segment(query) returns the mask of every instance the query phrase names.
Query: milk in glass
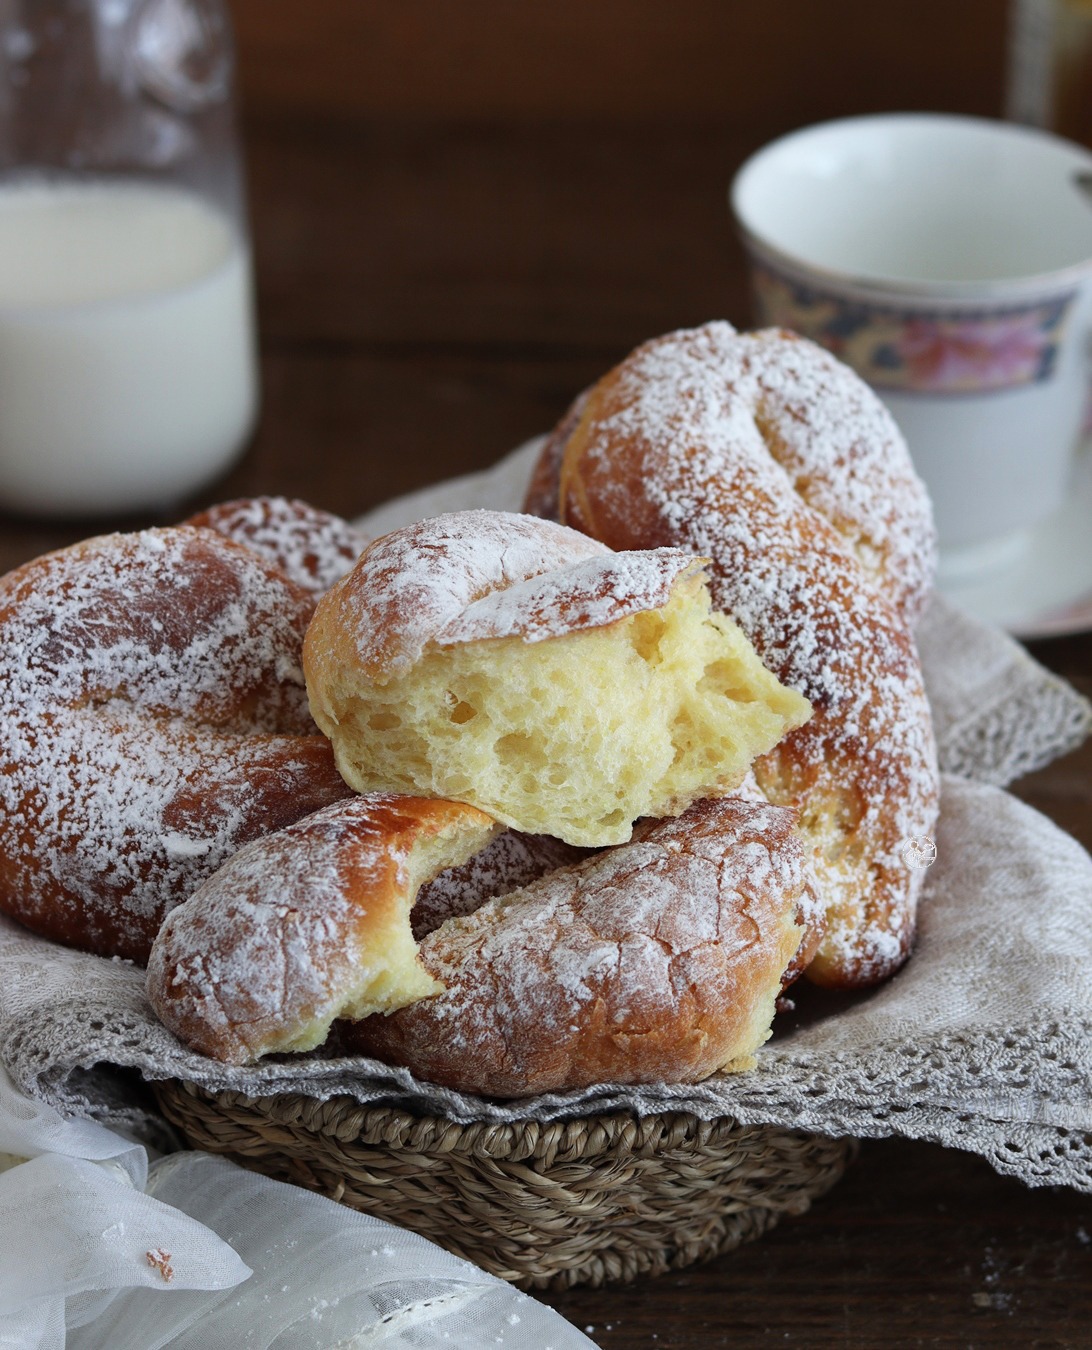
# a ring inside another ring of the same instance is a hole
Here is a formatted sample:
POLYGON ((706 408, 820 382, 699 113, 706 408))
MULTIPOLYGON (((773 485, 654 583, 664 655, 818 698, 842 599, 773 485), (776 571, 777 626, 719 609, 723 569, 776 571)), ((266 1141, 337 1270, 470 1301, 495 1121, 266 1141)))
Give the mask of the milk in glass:
POLYGON ((235 221, 188 189, 123 179, 37 178, 0 186, 0 507, 36 514, 88 514, 167 507, 227 467, 241 451, 256 419, 257 388, 250 258, 235 221))

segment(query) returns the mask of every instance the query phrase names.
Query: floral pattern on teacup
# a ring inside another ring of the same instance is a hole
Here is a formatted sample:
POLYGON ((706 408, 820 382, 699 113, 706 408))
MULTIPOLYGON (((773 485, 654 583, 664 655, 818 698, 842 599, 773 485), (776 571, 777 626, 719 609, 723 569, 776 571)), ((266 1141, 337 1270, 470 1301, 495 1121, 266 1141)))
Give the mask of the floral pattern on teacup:
POLYGON ((900 309, 827 293, 776 272, 764 262, 753 260, 752 280, 760 323, 789 328, 829 349, 877 389, 934 395, 985 393, 1032 384, 1048 379, 1054 370, 1067 318, 1077 292, 1040 298, 1019 307, 934 310, 900 309))

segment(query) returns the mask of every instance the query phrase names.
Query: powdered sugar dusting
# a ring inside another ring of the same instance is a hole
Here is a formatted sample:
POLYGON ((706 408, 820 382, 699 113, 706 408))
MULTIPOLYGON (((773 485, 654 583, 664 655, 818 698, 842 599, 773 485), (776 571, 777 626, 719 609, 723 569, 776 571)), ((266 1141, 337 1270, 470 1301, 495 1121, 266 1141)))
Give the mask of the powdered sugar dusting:
POLYGON ((149 960, 148 987, 153 1006, 171 1027, 195 1019, 226 1048, 242 1047, 242 1061, 250 1057, 248 1042, 273 1029, 279 1032, 326 1012, 331 1021, 338 998, 368 958, 350 939, 360 895, 379 891, 405 865, 404 849, 374 819, 376 808, 397 806, 394 798, 371 795, 347 799, 241 849, 164 922, 149 960))
POLYGON ((298 500, 279 497, 255 497, 221 503, 190 519, 187 523, 213 529, 226 537, 251 548, 276 565, 296 584, 320 596, 350 570, 368 542, 366 537, 343 519, 298 500))
POLYGON ((871 578, 911 625, 920 616, 931 591, 936 562, 936 534, 928 494, 914 469, 905 441, 885 405, 852 369, 815 344, 782 331, 768 330, 743 334, 717 334, 726 377, 752 406, 768 451, 780 462, 801 497, 834 525, 871 578))
POLYGON ((520 888, 562 866, 574 863, 585 855, 585 851, 548 836, 524 834, 509 828, 465 864, 445 870, 419 890, 411 915, 413 935, 418 941, 448 919, 471 913, 488 900, 520 888))
POLYGON ((374 678, 407 671, 429 646, 516 636, 535 642, 576 630, 599 627, 665 603, 674 581, 696 561, 678 550, 644 551, 621 557, 577 531, 533 517, 501 512, 471 511, 435 516, 389 534, 371 544, 350 576, 336 586, 320 605, 319 620, 332 630, 352 634, 360 663, 374 678))
POLYGON ((784 925, 805 885, 805 855, 792 831, 793 813, 762 804, 725 799, 696 803, 680 818, 646 827, 634 841, 552 874, 438 929, 422 942, 421 957, 447 990, 386 1018, 366 1020, 354 1032, 365 1048, 412 1066, 422 1076, 496 1096, 625 1076, 625 1081, 671 1081, 707 1074, 726 1062, 718 1058, 749 1017, 763 987, 771 999, 787 960, 784 925))
POLYGON ((582 560, 490 593, 470 605, 436 634, 433 642, 441 647, 490 638, 520 637, 529 643, 606 625, 644 611, 666 606, 673 586, 683 574, 702 566, 693 556, 676 549, 656 549, 582 560))
POLYGON ((412 899, 410 861, 419 838, 447 829, 456 855, 467 850, 458 837, 466 829, 475 841, 494 827, 490 819, 470 806, 373 793, 342 800, 240 850, 164 922, 149 958, 147 992, 157 1014, 181 1038, 227 1062, 244 1063, 272 1050, 303 1048, 298 1041, 320 1042, 333 1019, 367 990, 383 985, 376 998, 393 1004, 435 989, 424 970, 413 973, 409 918, 412 899))
POLYGON ((310 604, 305 594, 253 554, 207 531, 183 528, 101 537, 37 560, 9 575, 0 593, 0 716, 6 731, 0 755, 0 904, 37 929, 99 950, 143 958, 161 915, 248 839, 346 792, 307 713, 299 653, 310 604))

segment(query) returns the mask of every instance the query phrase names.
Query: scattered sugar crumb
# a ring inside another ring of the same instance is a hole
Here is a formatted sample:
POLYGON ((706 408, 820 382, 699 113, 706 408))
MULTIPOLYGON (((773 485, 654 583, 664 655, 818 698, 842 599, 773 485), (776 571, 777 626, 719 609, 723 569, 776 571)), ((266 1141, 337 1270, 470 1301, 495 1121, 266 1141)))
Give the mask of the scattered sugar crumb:
POLYGON ((174 1270, 170 1263, 171 1253, 161 1248, 157 1248, 145 1252, 147 1264, 151 1267, 159 1271, 164 1282, 169 1283, 173 1280, 174 1270))

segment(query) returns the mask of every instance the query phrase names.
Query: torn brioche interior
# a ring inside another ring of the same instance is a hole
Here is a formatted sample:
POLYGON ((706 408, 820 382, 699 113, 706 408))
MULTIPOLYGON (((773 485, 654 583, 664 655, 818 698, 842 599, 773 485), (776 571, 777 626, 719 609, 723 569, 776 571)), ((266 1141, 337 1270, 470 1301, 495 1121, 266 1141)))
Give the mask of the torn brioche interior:
POLYGON ((324 668, 320 689, 310 684, 313 715, 332 741, 340 772, 356 791, 393 791, 464 800, 523 832, 551 834, 577 846, 603 846, 625 842, 637 818, 675 816, 696 799, 724 794, 738 785, 753 761, 811 715, 808 701, 767 671, 735 622, 712 611, 702 565, 697 559, 677 576, 664 603, 603 624, 529 640, 526 634, 449 642, 432 639, 409 666, 376 673, 350 663, 324 668))

